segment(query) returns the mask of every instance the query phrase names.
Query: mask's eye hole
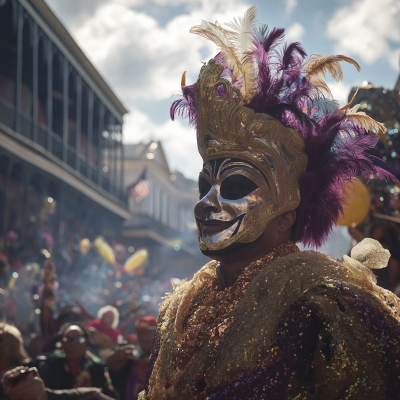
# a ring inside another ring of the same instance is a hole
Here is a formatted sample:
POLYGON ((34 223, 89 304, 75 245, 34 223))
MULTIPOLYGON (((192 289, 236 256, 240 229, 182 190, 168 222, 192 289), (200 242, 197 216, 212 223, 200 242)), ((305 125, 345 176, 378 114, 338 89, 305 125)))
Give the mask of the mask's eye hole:
POLYGON ((201 199, 209 192, 211 188, 211 184, 203 177, 200 177, 198 182, 199 192, 199 198, 201 199))
POLYGON ((221 185, 220 193, 223 198, 229 200, 236 200, 244 197, 252 192, 258 188, 258 187, 253 181, 246 177, 241 175, 231 175, 224 180, 221 185))

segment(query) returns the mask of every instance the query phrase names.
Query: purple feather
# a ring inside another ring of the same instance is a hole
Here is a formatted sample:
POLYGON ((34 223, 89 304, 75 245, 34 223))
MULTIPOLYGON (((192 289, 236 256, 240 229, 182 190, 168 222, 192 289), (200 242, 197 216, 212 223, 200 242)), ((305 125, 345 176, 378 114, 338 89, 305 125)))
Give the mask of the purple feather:
POLYGON ((298 66, 299 66, 300 62, 299 58, 295 54, 299 55, 303 60, 307 55, 307 54, 300 44, 301 43, 295 42, 288 45, 285 44, 283 51, 281 65, 281 70, 285 70, 291 67, 298 66))
POLYGON ((324 119, 317 132, 304 129, 299 130, 305 141, 306 152, 309 160, 306 172, 300 178, 299 183, 301 198, 300 204, 297 210, 297 222, 299 229, 299 234, 297 240, 305 245, 317 247, 321 246, 331 232, 343 210, 343 190, 347 183, 359 177, 369 178, 372 174, 376 179, 389 180, 397 180, 391 174, 375 165, 365 151, 375 146, 379 138, 373 135, 360 134, 358 125, 347 120, 336 111, 324 119))
POLYGON ((268 35, 268 31, 266 31, 267 35, 264 39, 263 45, 264 51, 269 55, 270 51, 275 49, 275 47, 279 45, 283 41, 284 37, 285 29, 281 28, 273 28, 273 30, 268 35))
POLYGON ((194 93, 194 85, 189 85, 191 86, 186 86, 182 88, 182 95, 177 98, 172 104, 170 108, 170 117, 173 122, 176 115, 184 119, 188 119, 190 125, 196 126, 197 122, 197 112, 195 104, 194 93))

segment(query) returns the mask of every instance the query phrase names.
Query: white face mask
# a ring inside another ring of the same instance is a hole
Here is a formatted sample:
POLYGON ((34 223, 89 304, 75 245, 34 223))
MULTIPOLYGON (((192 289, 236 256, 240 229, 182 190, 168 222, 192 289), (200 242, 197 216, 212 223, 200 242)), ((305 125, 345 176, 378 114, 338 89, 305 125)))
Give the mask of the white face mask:
MULTIPOLYGON (((247 233, 251 233, 252 241, 257 239, 262 233, 263 229, 258 233, 252 232, 254 226, 249 219, 257 214, 268 205, 269 184, 260 172, 250 164, 244 161, 227 158, 221 162, 221 160, 206 162, 199 178, 200 199, 195 206, 195 215, 198 227, 200 247, 203 251, 211 244, 220 250, 235 242, 235 237, 242 237, 247 233)), ((265 213, 261 213, 259 217, 265 219, 265 213)))

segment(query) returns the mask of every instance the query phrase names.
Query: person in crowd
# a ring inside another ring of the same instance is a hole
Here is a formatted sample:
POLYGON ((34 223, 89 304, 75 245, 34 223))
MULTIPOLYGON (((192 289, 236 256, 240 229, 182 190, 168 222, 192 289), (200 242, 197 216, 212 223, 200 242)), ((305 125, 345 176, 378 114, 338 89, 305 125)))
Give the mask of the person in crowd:
POLYGON ((45 383, 46 387, 55 390, 88 387, 93 387, 102 389, 103 393, 113 398, 117 398, 107 368, 100 359, 97 358, 87 351, 88 340, 90 334, 86 328, 78 323, 67 323, 59 331, 61 346, 61 350, 57 350, 47 356, 38 357, 38 366, 40 374, 45 383))
POLYGON ((110 371, 110 374, 116 389, 118 392, 121 400, 136 400, 139 393, 145 388, 145 379, 148 367, 157 323, 153 316, 146 316, 138 319, 135 324, 138 344, 137 346, 130 344, 122 347, 109 356, 107 360, 107 365, 110 371))
POLYGON ((102 393, 100 388, 96 388, 90 387, 82 389, 59 390, 55 392, 45 386, 32 360, 25 351, 21 333, 16 327, 6 323, 0 323, 0 400, 88 400, 92 399, 109 400, 112 398, 102 393))
POLYGON ((93 336, 96 341, 103 347, 111 347, 118 344, 118 340, 121 335, 117 328, 119 321, 119 313, 117 309, 110 305, 108 305, 101 308, 98 312, 98 319, 92 320, 87 324, 87 328, 91 330, 94 334, 93 336))
POLYGON ((22 336, 20 332, 16 327, 6 323, 1 322, 0 325, 0 378, 9 370, 15 367, 23 365, 28 365, 33 366, 32 362, 30 358, 24 348, 22 336))
POLYGON ((59 390, 55 391, 45 387, 44 383, 39 374, 37 368, 33 367, 29 368, 27 367, 19 366, 7 372, 0 381, 0 400, 113 400, 108 396, 103 394, 99 388, 82 388, 66 390, 59 390))
POLYGON ((46 392, 44 384, 38 373, 36 367, 30 368, 22 366, 19 366, 6 372, 0 382, 0 400, 48 400, 49 398, 46 392))

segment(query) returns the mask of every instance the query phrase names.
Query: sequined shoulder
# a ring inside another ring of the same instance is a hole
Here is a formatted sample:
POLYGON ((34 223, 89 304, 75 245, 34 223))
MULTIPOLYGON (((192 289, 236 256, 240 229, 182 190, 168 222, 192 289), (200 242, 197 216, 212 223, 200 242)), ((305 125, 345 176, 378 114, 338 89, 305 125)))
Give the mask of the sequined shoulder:
POLYGON ((189 297, 192 298, 206 283, 211 281, 216 275, 216 261, 211 261, 204 265, 193 277, 190 281, 183 281, 175 287, 172 293, 167 293, 160 307, 158 322, 162 321, 165 323, 165 318, 173 318, 173 312, 176 312, 178 307, 182 303, 186 303, 189 297))
MULTIPOLYGON (((373 374, 369 367, 371 360, 381 366, 381 353, 377 350, 382 338, 376 337, 374 324, 384 324, 380 331, 391 333, 393 341, 400 345, 400 302, 393 294, 379 287, 371 280, 368 272, 353 269, 341 261, 317 252, 307 251, 287 255, 272 262, 258 274, 249 286, 244 298, 230 315, 233 321, 220 343, 219 357, 215 361, 215 367, 209 383, 210 388, 220 387, 225 382, 232 381, 232 377, 243 375, 244 371, 256 370, 263 359, 268 360, 271 356, 271 350, 284 330, 280 332, 280 327, 293 307, 304 308, 306 317, 314 315, 336 346, 332 350, 339 357, 335 365, 333 360, 325 366, 326 360, 320 362, 326 369, 334 367, 321 382, 331 388, 335 386, 334 380, 340 381, 345 374, 357 374, 357 363, 365 365, 365 370, 373 374), (369 351, 361 351, 363 347, 369 351)), ((286 333, 291 340, 303 333, 300 325, 298 331, 286 333)), ((321 336, 315 346, 323 346, 324 337, 321 336)), ((383 382, 385 378, 376 376, 375 382, 383 382)))

